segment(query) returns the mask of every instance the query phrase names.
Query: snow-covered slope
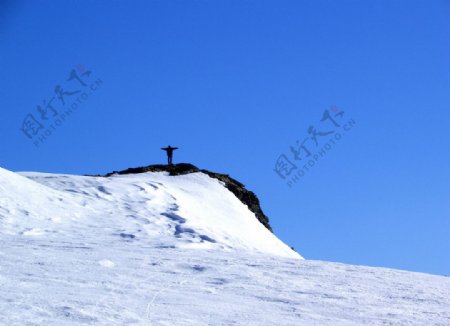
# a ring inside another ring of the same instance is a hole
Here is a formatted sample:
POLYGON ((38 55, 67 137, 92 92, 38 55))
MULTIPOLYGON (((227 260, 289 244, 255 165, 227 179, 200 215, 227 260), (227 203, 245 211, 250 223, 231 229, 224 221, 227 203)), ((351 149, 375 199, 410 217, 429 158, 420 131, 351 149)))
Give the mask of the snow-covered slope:
POLYGON ((12 234, 39 235, 57 239, 62 236, 84 235, 88 237, 90 232, 99 232, 98 237, 108 237, 138 241, 144 244, 171 246, 178 248, 229 249, 244 249, 286 257, 302 258, 277 238, 260 223, 252 212, 218 181, 202 173, 195 173, 178 176, 170 176, 166 173, 149 173, 120 176, 113 176, 108 178, 30 173, 16 174, 1 168, 0 173, 0 196, 1 232, 12 234))
POLYGON ((173 176, 162 173, 118 175, 107 178, 31 173, 14 173, 0 168, 0 325, 307 325, 391 324, 450 325, 450 278, 416 273, 305 260, 278 239, 255 218, 254 214, 218 181, 202 173, 173 176))

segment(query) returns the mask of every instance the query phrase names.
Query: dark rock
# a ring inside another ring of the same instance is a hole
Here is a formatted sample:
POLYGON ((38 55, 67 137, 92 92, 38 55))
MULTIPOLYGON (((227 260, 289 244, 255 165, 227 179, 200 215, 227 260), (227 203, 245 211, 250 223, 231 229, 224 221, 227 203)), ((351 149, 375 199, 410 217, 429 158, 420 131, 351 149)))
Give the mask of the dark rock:
POLYGON ((212 178, 218 179, 224 183, 226 188, 230 191, 255 214, 257 219, 268 229, 272 232, 268 217, 262 211, 259 200, 254 193, 246 189, 244 185, 238 181, 225 174, 216 173, 208 171, 209 170, 200 169, 193 165, 188 163, 178 163, 180 164, 168 165, 152 165, 144 167, 132 168, 121 171, 116 171, 107 174, 103 177, 109 177, 115 174, 133 174, 149 172, 169 172, 169 174, 173 176, 177 175, 181 175, 198 172, 201 172, 206 174, 212 178))

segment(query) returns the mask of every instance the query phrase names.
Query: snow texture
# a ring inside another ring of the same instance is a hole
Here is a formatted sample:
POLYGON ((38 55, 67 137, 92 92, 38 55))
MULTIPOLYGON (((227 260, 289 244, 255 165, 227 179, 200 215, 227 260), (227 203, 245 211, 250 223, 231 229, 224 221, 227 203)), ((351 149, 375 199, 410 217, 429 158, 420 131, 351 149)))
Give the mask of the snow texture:
POLYGON ((108 178, 34 173, 14 173, 0 168, 0 325, 363 325, 450 325, 450 278, 389 269, 305 260, 277 238, 256 219, 255 215, 218 181, 202 173, 173 176, 162 173, 147 173, 135 175, 116 175, 108 178))

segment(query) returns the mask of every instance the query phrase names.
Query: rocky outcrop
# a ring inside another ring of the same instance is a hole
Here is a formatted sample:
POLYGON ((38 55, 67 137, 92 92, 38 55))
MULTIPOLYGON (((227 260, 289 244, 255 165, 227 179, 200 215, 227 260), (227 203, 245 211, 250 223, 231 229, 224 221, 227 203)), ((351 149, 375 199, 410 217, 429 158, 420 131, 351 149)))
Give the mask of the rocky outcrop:
POLYGON ((144 167, 132 168, 121 171, 115 171, 107 174, 103 177, 108 177, 117 174, 133 174, 149 172, 168 172, 171 176, 180 175, 198 172, 201 172, 206 174, 213 178, 217 179, 223 182, 226 188, 230 191, 255 214, 256 218, 268 229, 272 231, 268 218, 261 209, 259 200, 255 194, 251 191, 247 190, 243 184, 227 175, 213 172, 204 169, 200 169, 193 165, 188 163, 178 163, 180 164, 168 165, 152 165, 144 167))

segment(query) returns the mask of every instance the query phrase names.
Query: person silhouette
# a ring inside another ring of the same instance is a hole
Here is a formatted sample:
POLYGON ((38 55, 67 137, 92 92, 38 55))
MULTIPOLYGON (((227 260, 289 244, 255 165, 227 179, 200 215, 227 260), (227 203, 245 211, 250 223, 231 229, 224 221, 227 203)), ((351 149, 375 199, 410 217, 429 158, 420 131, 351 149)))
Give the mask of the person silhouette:
POLYGON ((168 159, 168 165, 172 165, 172 162, 173 152, 175 150, 179 148, 175 147, 171 147, 169 144, 169 146, 165 148, 160 148, 165 151, 166 151, 168 159))

